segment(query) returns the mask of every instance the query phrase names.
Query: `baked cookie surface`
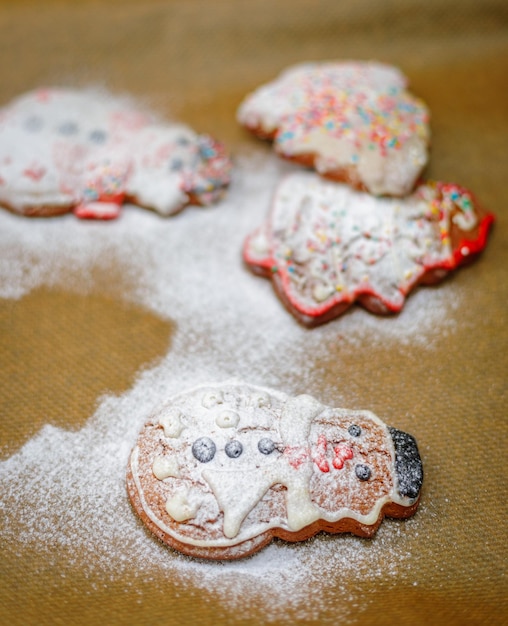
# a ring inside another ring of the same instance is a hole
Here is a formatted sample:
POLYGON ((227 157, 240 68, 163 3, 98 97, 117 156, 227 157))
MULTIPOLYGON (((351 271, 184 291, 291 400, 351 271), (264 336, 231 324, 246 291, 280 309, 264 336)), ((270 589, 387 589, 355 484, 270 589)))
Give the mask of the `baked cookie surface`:
POLYGON ((77 90, 61 88, 38 89, 20 97, 0 110, 0 204, 17 213, 36 216, 49 216, 74 211, 78 217, 87 218, 110 219, 118 216, 122 202, 129 201, 154 210, 163 215, 173 214, 188 204, 209 205, 221 196, 229 182, 231 164, 222 145, 206 135, 199 135, 187 126, 161 120, 128 99, 92 89, 77 90))
POLYGON ((302 172, 289 175, 278 185, 268 218, 262 226, 246 239, 243 258, 254 272, 270 278, 278 294, 290 312, 305 325, 314 326, 339 316, 356 301, 372 312, 381 314, 401 311, 408 293, 417 285, 437 283, 451 271, 475 258, 486 245, 488 232, 494 217, 482 210, 469 191, 457 185, 431 182, 420 185, 413 194, 403 199, 374 197, 369 194, 352 190, 348 186, 324 180, 312 173, 302 172))
POLYGON ((308 395, 292 397, 280 392, 235 381, 204 385, 175 396, 152 415, 142 430, 130 458, 127 475, 127 488, 132 505, 147 527, 164 542, 185 554, 210 559, 234 559, 251 554, 277 537, 292 541, 303 540, 320 531, 349 532, 366 537, 373 535, 385 515, 404 519, 413 514, 418 505, 423 477, 422 464, 414 438, 383 423, 373 413, 327 407, 308 395))
POLYGON ((345 61, 338 62, 306 63, 289 68, 273 81, 262 86, 247 96, 239 107, 237 117, 240 123, 259 137, 274 140, 274 150, 281 156, 315 168, 320 174, 377 195, 404 196, 412 190, 428 159, 428 147, 430 139, 429 114, 426 104, 407 91, 407 79, 397 68, 376 62, 345 61))

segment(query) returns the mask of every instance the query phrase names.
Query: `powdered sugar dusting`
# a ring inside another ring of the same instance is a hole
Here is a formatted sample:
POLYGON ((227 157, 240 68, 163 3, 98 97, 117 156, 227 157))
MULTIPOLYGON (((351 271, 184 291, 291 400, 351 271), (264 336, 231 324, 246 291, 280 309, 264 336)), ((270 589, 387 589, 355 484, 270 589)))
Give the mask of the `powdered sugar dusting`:
POLYGON ((340 321, 315 330, 309 335, 290 320, 269 286, 250 273, 241 263, 241 249, 244 238, 265 219, 275 185, 283 174, 293 170, 292 166, 282 164, 273 157, 255 153, 237 158, 232 187, 227 197, 216 207, 209 209, 191 208, 167 221, 133 207, 128 207, 122 219, 114 223, 80 222, 70 215, 55 219, 29 220, 0 211, 0 298, 19 298, 39 285, 76 289, 76 281, 68 278, 79 276, 80 289, 93 289, 93 268, 119 265, 130 286, 128 297, 163 317, 175 320, 185 334, 196 322, 213 330, 219 344, 232 341, 237 349, 242 346, 228 324, 248 330, 251 336, 291 343, 300 342, 310 335, 314 346, 321 339, 329 341, 340 334, 341 341, 356 342, 368 332, 374 341, 383 343, 389 340, 417 342, 425 346, 440 333, 434 333, 436 323, 445 320, 444 310, 457 308, 460 295, 452 283, 443 290, 433 289, 430 295, 425 288, 411 295, 401 316, 385 319, 371 315, 357 308, 352 315, 344 315, 340 321))
MULTIPOLYGON (((104 582, 124 576, 194 586, 218 595, 230 609, 241 609, 246 616, 262 603, 268 621, 280 619, 291 606, 302 619, 318 618, 316 606, 309 601, 313 594, 322 593, 346 580, 352 583, 374 579, 389 580, 409 566, 410 554, 406 539, 411 532, 404 533, 399 523, 385 522, 377 533, 375 542, 348 536, 334 537, 320 536, 303 544, 287 545, 282 542, 272 544, 251 558, 231 563, 209 563, 184 557, 163 546, 146 532, 130 508, 125 493, 124 474, 128 456, 145 409, 147 388, 158 382, 157 372, 143 374, 142 381, 130 393, 118 398, 105 398, 96 414, 80 432, 74 434, 48 425, 18 453, 0 466, 2 537, 6 545, 13 545, 21 557, 25 545, 44 552, 50 564, 65 573, 75 568, 104 582), (141 418, 131 419, 137 411, 141 418)), ((351 598, 347 585, 342 592, 350 605, 361 600, 356 597, 351 598)))
MULTIPOLYGON (((454 311, 460 304, 460 287, 450 282, 437 289, 421 289, 409 298, 406 306, 398 317, 381 318, 357 309, 330 324, 310 331, 299 326, 280 304, 268 282, 251 275, 241 262, 242 239, 264 220, 272 192, 281 175, 293 168, 261 152, 238 157, 229 196, 213 209, 190 209, 168 220, 128 206, 120 220, 109 224, 81 222, 70 216, 44 220, 31 220, 0 212, 0 297, 17 299, 40 285, 93 291, 96 268, 121 267, 128 290, 124 296, 177 324, 170 352, 155 366, 140 372, 132 388, 120 396, 103 396, 96 412, 79 432, 70 432, 47 425, 15 455, 0 464, 0 531, 3 544, 22 555, 26 549, 41 551, 64 572, 77 568, 105 582, 121 576, 191 586, 219 596, 229 611, 241 607, 245 618, 263 605, 267 622, 279 619, 291 608, 300 619, 317 619, 317 605, 309 600, 332 589, 345 600, 340 615, 343 623, 360 602, 360 591, 354 591, 356 580, 395 579, 403 567, 411 571, 410 537, 421 522, 420 515, 403 523, 385 521, 372 542, 352 537, 319 536, 306 543, 292 545, 276 542, 253 557, 236 563, 205 563, 177 555, 147 534, 128 504, 125 489, 125 471, 129 452, 149 412, 169 395, 201 383, 235 377, 292 393, 317 393, 320 374, 312 368, 313 360, 325 354, 329 345, 340 341, 347 348, 376 344, 418 344, 430 350, 446 328, 453 333, 454 311)), ((333 398, 340 405, 340 388, 333 398)))

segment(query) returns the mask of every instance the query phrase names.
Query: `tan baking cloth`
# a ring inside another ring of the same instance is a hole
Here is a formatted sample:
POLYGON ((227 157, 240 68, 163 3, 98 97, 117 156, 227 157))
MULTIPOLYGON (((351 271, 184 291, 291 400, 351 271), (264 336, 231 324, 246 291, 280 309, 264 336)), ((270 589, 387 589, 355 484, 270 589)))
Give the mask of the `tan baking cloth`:
MULTIPOLYGON (((507 325, 508 207, 508 6, 504 0, 412 0, 339 2, 335 0, 219 0, 102 2, 70 1, 0 3, 1 102, 38 85, 98 83, 143 97, 201 131, 213 132, 234 150, 254 143, 235 123, 235 110, 244 94, 291 63, 317 59, 372 58, 399 65, 410 78, 413 91, 427 101, 432 113, 433 144, 428 176, 466 184, 498 218, 486 254, 473 266, 452 277, 466 294, 465 322, 430 351, 402 344, 397 348, 364 347, 346 354, 334 345, 320 364, 323 390, 332 388, 339 376, 363 405, 381 415, 402 415, 397 424, 418 435, 426 473, 418 536, 411 538, 411 551, 421 584, 411 586, 401 573, 389 581, 367 579, 362 589, 366 606, 339 606, 332 586, 312 599, 316 621, 338 623, 344 613, 352 624, 502 624, 508 622, 507 545, 507 419, 508 329, 507 325)), ((45 421, 74 431, 82 427, 103 393, 128 390, 137 372, 168 352, 174 328, 171 324, 127 302, 130 288, 113 266, 93 279, 90 292, 37 289, 19 300, 0 301, 1 449, 4 460, 30 439, 45 421), (34 404, 41 421, 32 419, 34 404)), ((7 624, 204 624, 235 623, 243 618, 212 592, 127 575, 103 584, 76 569, 65 577, 35 548, 0 544, 0 622, 7 624)), ((262 604, 245 623, 264 623, 271 617, 262 604)), ((300 620, 288 606, 287 623, 300 620)))

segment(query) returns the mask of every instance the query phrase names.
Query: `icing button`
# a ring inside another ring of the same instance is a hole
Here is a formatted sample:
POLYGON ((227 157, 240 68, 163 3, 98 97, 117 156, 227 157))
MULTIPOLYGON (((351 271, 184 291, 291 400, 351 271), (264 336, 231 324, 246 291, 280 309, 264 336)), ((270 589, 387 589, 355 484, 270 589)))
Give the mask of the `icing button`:
POLYGON ((219 427, 224 428, 229 428, 236 427, 240 419, 239 414, 233 411, 227 410, 220 413, 216 418, 216 423, 219 427))
POLYGON ((258 448, 261 453, 267 455, 271 454, 275 449, 275 445, 274 441, 268 438, 262 438, 258 443, 258 448))
POLYGON ((223 403, 223 396, 222 392, 218 391, 210 391, 205 393, 202 399, 202 403, 203 407, 208 408, 212 408, 212 407, 223 403))
POLYGON ((243 451, 243 446, 240 441, 234 440, 227 443, 225 447, 225 451, 228 457, 233 458, 238 458, 243 451))
POLYGON ((362 431, 361 427, 356 424, 353 424, 348 427, 348 432, 351 436, 355 437, 359 437, 361 435, 362 431))
POLYGON ((70 121, 66 122, 65 122, 58 127, 58 132, 63 135, 68 136, 76 134, 78 131, 78 127, 77 123, 70 121))
POLYGON ((262 408, 270 408, 271 404, 269 395, 265 393, 256 393, 251 398, 251 402, 252 406, 262 408))
POLYGON ((206 437, 202 437, 197 439, 192 446, 192 454, 199 462, 204 463, 210 462, 214 458, 216 451, 216 446, 214 442, 210 438, 206 437))
POLYGON ((89 135, 89 140, 96 144, 102 144, 106 142, 107 136, 106 132, 102 130, 93 130, 89 135))
POLYGON ((184 164, 182 159, 176 158, 171 162, 170 167, 171 171, 179 171, 183 168, 184 164))
POLYGON ((370 478, 372 473, 370 467, 366 466, 368 465, 359 464, 355 466, 355 473, 358 479, 362 481, 368 481, 370 478))

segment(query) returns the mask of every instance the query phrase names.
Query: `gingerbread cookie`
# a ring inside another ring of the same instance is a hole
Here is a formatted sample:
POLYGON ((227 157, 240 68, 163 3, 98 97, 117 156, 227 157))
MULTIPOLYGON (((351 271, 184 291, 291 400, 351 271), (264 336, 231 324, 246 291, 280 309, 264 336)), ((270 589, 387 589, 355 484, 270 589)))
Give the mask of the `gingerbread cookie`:
POLYGON ((208 205, 218 199, 228 184, 231 165, 222 145, 205 135, 199 135, 184 125, 164 122, 125 99, 97 91, 54 88, 37 90, 20 97, 0 111, 0 204, 20 214, 34 216, 49 216, 74 211, 77 217, 107 219, 117 217, 124 201, 132 202, 166 215, 174 214, 188 204, 208 205))
POLYGON ((326 62, 297 65, 285 71, 275 80, 259 88, 245 98, 238 111, 238 121, 259 137, 273 139, 275 151, 281 156, 314 168, 322 175, 377 195, 404 196, 410 192, 428 160, 429 128, 429 113, 425 104, 407 91, 407 79, 397 68, 374 62, 326 62))
POLYGON ((380 314, 400 311, 408 294, 416 285, 436 283, 452 270, 475 258, 486 245, 488 232, 494 218, 482 210, 469 191, 454 184, 428 183, 420 185, 413 194, 404 199, 380 198, 352 190, 348 186, 323 180, 309 171, 288 175, 277 188, 270 214, 265 224, 247 239, 244 246, 244 259, 254 272, 271 278, 278 294, 291 313, 305 325, 314 326, 338 316, 356 301, 371 311, 380 314))
POLYGON ((290 541, 304 540, 319 532, 350 532, 363 537, 372 536, 385 516, 403 518, 411 516, 418 506, 423 476, 422 464, 414 438, 404 432, 388 427, 371 412, 327 407, 308 395, 292 397, 280 392, 235 381, 204 385, 173 397, 155 412, 142 429, 129 461, 127 480, 128 494, 135 510, 149 529, 162 541, 185 554, 209 559, 234 559, 251 554, 277 537, 290 541))

